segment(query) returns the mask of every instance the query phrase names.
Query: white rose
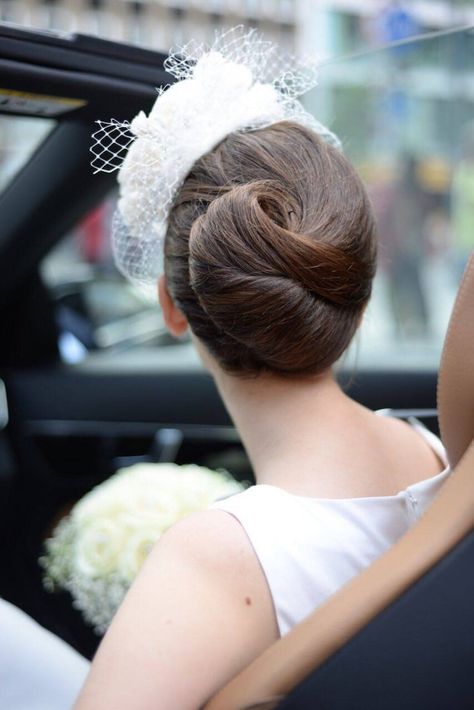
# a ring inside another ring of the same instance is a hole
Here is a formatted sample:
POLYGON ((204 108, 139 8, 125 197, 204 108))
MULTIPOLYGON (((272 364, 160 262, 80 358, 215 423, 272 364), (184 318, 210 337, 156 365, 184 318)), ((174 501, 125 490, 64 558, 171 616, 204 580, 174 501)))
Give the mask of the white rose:
POLYGON ((125 530, 118 519, 114 520, 104 518, 91 523, 78 532, 73 551, 74 560, 73 565, 75 573, 91 578, 105 576, 115 569, 123 548, 125 540, 125 530))
POLYGON ((161 531, 159 526, 155 527, 151 526, 141 526, 129 535, 121 552, 119 561, 117 571, 124 580, 131 583, 135 578, 156 541, 161 537, 161 531))
POLYGON ((113 517, 118 513, 128 507, 127 490, 121 485, 117 485, 119 481, 112 478, 95 488, 87 494, 77 503, 72 512, 72 516, 77 526, 85 526, 90 522, 102 517, 113 517))
POLYGON ((142 486, 140 481, 137 481, 138 486, 128 491, 128 506, 121 517, 124 523, 128 526, 143 525, 151 524, 164 531, 178 519, 180 508, 179 501, 172 491, 147 486, 145 481, 142 486))

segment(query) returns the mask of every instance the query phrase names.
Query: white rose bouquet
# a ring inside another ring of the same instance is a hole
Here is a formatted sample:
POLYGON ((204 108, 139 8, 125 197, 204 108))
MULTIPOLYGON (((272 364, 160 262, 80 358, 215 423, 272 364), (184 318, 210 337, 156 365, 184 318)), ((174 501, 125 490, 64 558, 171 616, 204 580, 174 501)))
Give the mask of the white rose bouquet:
POLYGON ((156 464, 138 464, 121 470, 85 495, 59 524, 45 544, 45 555, 39 560, 45 570, 44 583, 48 590, 53 591, 58 588, 69 591, 73 598, 73 603, 99 634, 103 634, 153 545, 172 524, 191 513, 206 508, 216 500, 243 490, 243 486, 225 472, 216 472, 196 465, 156 464))

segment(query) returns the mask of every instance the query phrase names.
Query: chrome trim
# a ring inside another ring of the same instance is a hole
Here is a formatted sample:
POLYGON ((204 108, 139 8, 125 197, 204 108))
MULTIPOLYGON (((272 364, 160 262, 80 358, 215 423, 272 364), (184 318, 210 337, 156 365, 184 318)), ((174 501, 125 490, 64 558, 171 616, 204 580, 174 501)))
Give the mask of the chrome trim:
POLYGON ((8 425, 9 421, 9 414, 7 396, 5 385, 2 379, 0 379, 0 431, 4 429, 8 425))
POLYGON ((374 411, 375 413, 383 416, 390 416, 403 419, 407 419, 411 417, 420 418, 438 418, 438 413, 437 409, 417 409, 415 408, 411 409, 407 409, 385 408, 374 411))

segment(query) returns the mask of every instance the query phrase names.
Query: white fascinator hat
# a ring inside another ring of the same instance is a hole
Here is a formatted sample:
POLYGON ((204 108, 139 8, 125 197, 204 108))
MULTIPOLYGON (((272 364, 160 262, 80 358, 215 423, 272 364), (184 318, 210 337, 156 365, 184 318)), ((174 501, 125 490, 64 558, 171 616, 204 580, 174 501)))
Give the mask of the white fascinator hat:
POLYGON ((112 225, 112 241, 115 260, 120 271, 132 282, 156 294, 156 282, 163 270, 163 247, 170 212, 180 187, 196 161, 231 133, 253 131, 284 120, 291 120, 315 130, 327 143, 340 147, 338 138, 306 111, 298 98, 317 85, 317 67, 315 62, 299 60, 290 55, 280 53, 277 46, 263 39, 258 31, 240 26, 216 34, 213 43, 206 45, 192 41, 181 47, 172 49, 164 63, 165 70, 177 79, 172 85, 158 89, 157 98, 148 116, 141 110, 131 122, 97 121, 99 128, 93 135, 93 172, 118 170, 119 198, 112 225))

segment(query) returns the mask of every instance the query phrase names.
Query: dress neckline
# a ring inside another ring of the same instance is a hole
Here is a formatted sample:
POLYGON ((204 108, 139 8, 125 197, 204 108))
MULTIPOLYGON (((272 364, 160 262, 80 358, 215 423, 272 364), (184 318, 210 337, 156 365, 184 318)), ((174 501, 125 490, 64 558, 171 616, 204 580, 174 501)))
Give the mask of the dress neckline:
POLYGON ((431 477, 421 480, 394 494, 382 496, 368 496, 332 498, 328 497, 316 497, 293 493, 280 487, 269 484, 257 484, 251 488, 264 489, 270 489, 276 491, 292 498, 311 502, 328 503, 351 503, 374 502, 387 502, 393 500, 397 500, 401 497, 418 490, 420 488, 424 489, 434 487, 439 483, 443 482, 450 472, 449 466, 431 477))
POLYGON ((409 421, 413 428, 422 436, 445 466, 441 471, 434 475, 416 482, 412 484, 392 495, 378 496, 340 497, 342 498, 319 497, 307 496, 290 492, 283 488, 269 484, 257 484, 251 488, 273 490, 296 499, 313 502, 326 503, 347 503, 370 502, 387 502, 393 500, 399 500, 401 497, 409 495, 422 490, 430 489, 443 482, 450 472, 450 467, 447 458, 446 452, 439 438, 428 429, 421 421, 414 417, 410 417, 409 421))

